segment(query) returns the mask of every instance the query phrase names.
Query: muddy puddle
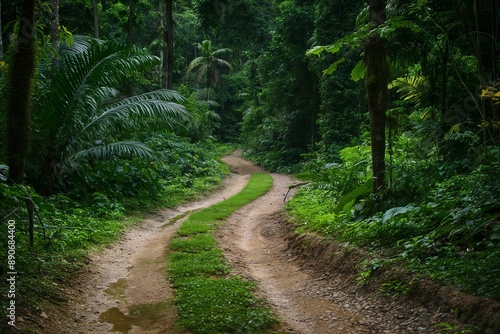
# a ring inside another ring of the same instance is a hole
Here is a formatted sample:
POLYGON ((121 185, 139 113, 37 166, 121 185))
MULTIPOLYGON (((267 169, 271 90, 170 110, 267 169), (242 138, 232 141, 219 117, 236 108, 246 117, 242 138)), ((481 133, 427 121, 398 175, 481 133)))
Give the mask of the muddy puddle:
POLYGON ((156 324, 164 319, 168 313, 172 311, 173 305, 170 301, 158 302, 160 303, 133 305, 128 307, 126 312, 124 312, 118 307, 113 307, 104 312, 99 315, 99 321, 107 323, 113 326, 108 332, 115 332, 124 334, 128 334, 135 326, 145 330, 155 326, 156 324))

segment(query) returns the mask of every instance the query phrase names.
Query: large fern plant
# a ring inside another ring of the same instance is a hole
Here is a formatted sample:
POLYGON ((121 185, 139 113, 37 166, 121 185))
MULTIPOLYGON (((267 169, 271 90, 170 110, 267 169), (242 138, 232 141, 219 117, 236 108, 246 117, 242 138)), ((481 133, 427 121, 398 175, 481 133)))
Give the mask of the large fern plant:
POLYGON ((65 172, 79 168, 82 164, 118 156, 137 156, 149 159, 153 158, 154 152, 142 143, 131 140, 130 136, 140 128, 171 129, 189 124, 191 119, 190 115, 182 105, 183 99, 179 93, 171 90, 157 90, 127 97, 119 89, 125 81, 138 73, 146 73, 159 64, 159 59, 133 46, 82 38, 76 38, 72 46, 64 46, 59 49, 60 57, 48 65, 39 67, 41 76, 38 94, 33 107, 31 151, 28 162, 29 178, 41 190, 50 191, 55 181, 65 172))

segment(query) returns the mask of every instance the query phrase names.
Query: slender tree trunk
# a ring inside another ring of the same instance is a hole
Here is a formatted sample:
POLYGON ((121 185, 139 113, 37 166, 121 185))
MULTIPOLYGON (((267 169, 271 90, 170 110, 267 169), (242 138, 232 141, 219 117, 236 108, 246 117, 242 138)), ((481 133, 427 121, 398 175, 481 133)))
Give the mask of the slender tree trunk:
POLYGON ((492 73, 493 81, 498 80, 497 76, 498 64, 496 60, 498 60, 498 47, 497 49, 498 43, 498 31, 499 27, 498 22, 499 15, 500 1, 499 0, 495 0, 492 5, 491 20, 491 36, 492 34, 491 43, 491 48, 492 52, 491 56, 492 60, 492 73))
POLYGON ((209 101, 210 97, 209 93, 212 86, 212 71, 213 73, 212 65, 209 64, 207 68, 207 74, 206 72, 207 77, 206 88, 207 88, 206 95, 207 101, 209 101))
POLYGON ((448 108, 447 103, 447 96, 448 98, 447 90, 448 74, 447 69, 449 57, 449 45, 448 36, 445 36, 445 47, 442 64, 442 76, 441 80, 442 88, 442 99, 441 104, 442 120, 446 114, 448 108))
MULTIPOLYGON (((365 48, 365 52, 364 59, 366 67, 365 84, 368 102, 368 106, 370 115, 370 130, 372 157, 372 163, 374 183, 374 192, 378 192, 385 189, 385 125, 386 112, 388 107, 388 77, 386 59, 386 49, 385 40, 377 36, 368 39, 365 48)), ((376 26, 381 24, 386 21, 385 1, 381 0, 369 0, 370 22, 376 26)))
POLYGON ((160 45, 160 62, 161 60, 160 69, 160 74, 158 79, 161 87, 166 87, 166 74, 167 76, 166 68, 167 64, 166 59, 165 44, 164 46, 165 40, 165 1, 161 0, 158 3, 158 30, 160 33, 161 42, 160 45))
POLYGON ((173 50, 174 46, 173 23, 173 0, 166 0, 166 27, 167 49, 166 64, 167 69, 166 80, 166 89, 173 89, 173 76, 174 58, 174 54, 173 50))
POLYGON ((3 47, 3 32, 2 28, 1 9, 1 0, 0 1, 0 61, 3 57, 4 52, 3 47))
POLYGON ((51 0, 51 27, 50 32, 51 42, 52 44, 56 44, 59 40, 59 7, 60 1, 58 0, 51 0))
POLYGON ((99 21, 98 4, 98 0, 93 0, 93 7, 94 25, 94 37, 97 39, 99 39, 99 21))
POLYGON ((134 18, 134 0, 129 0, 129 15, 128 20, 127 39, 127 43, 130 44, 132 43, 132 34, 134 18))
POLYGON ((7 113, 7 157, 9 169, 9 178, 11 182, 19 184, 23 182, 24 164, 28 146, 29 106, 31 87, 31 83, 34 71, 35 62, 34 41, 34 24, 35 0, 24 0, 23 2, 19 29, 10 72, 9 99, 7 113))
MULTIPOLYGON (((498 69, 498 64, 496 60, 500 58, 498 46, 498 30, 499 26, 498 21, 498 15, 500 6, 500 2, 498 0, 494 2, 491 14, 491 36, 492 34, 491 43, 492 54, 491 56, 493 60, 493 80, 499 80, 497 73, 498 69)), ((495 138, 497 142, 498 149, 498 160, 500 163, 500 129, 494 128, 496 134, 495 138)), ((493 105, 493 118, 498 120, 498 109, 497 105, 493 105)))
POLYGON ((167 51, 168 43, 168 38, 166 25, 167 9, 167 5, 165 0, 159 0, 159 28, 161 41, 160 54, 161 63, 160 78, 160 83, 161 87, 167 88, 168 84, 167 83, 167 79, 168 65, 167 61, 168 49, 167 51))

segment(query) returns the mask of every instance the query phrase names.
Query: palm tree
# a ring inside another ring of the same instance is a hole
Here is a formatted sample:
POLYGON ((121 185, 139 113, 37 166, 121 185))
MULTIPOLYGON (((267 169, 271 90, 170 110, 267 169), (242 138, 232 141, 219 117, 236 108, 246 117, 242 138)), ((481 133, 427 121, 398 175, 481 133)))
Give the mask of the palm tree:
POLYGON ((39 87, 40 93, 33 111, 33 118, 32 151, 29 157, 32 181, 39 190, 50 193, 55 182, 65 171, 77 169, 81 163, 120 156, 138 156, 149 159, 153 158, 154 152, 144 144, 130 140, 130 134, 141 127, 171 129, 189 124, 192 118, 181 104, 184 100, 180 94, 174 91, 162 89, 133 96, 124 97, 118 89, 121 83, 135 73, 141 73, 151 69, 159 64, 159 59, 131 45, 124 45, 85 38, 76 38, 73 47, 63 46, 60 51, 60 60, 49 70, 43 69, 47 84, 39 87))
POLYGON ((225 48, 214 50, 212 46, 212 42, 209 40, 205 40, 197 45, 201 53, 200 56, 191 61, 188 67, 186 75, 187 77, 192 71, 196 71, 195 76, 195 81, 197 84, 204 78, 206 79, 207 99, 208 101, 209 93, 209 89, 218 87, 221 83, 221 68, 225 67, 231 70, 232 68, 231 64, 227 61, 217 57, 222 54, 230 52, 230 49, 225 48))

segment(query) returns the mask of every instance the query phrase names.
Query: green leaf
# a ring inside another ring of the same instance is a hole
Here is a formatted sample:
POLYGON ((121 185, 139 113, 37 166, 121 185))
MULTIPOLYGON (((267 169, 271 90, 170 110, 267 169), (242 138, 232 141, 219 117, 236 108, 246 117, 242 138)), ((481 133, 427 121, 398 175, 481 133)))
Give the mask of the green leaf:
POLYGON ((416 212, 420 211, 420 207, 416 207, 409 205, 411 206, 399 207, 395 207, 390 209, 385 212, 383 216, 382 223, 384 223, 388 220, 393 218, 393 217, 397 215, 402 214, 409 212, 416 212))
POLYGON ((39 209, 45 212, 49 212, 52 213, 56 212, 56 209, 54 205, 49 203, 42 203, 39 205, 39 209))
POLYGON ((454 125, 450 128, 449 133, 459 133, 461 129, 461 124, 459 123, 454 125))
POLYGON ((335 213, 339 213, 344 210, 345 207, 352 202, 351 208, 355 203, 355 201, 362 196, 371 193, 373 189, 373 180, 371 179, 364 184, 357 187, 347 194, 340 199, 337 204, 334 210, 335 213))
POLYGON ((313 55, 318 56, 325 51, 326 51, 329 46, 316 46, 306 51, 306 56, 311 56, 313 55))
POLYGON ((338 66, 339 65, 344 62, 345 62, 345 58, 341 58, 329 66, 323 73, 324 76, 329 75, 336 71, 338 66))
POLYGON ((357 82, 365 77, 365 64, 363 60, 360 60, 351 72, 351 79, 356 82, 357 82))
POLYGON ((411 76, 407 77, 401 77, 394 80, 388 85, 388 89, 395 89, 397 93, 401 94, 402 100, 412 103, 419 103, 422 99, 424 95, 428 88, 427 80, 421 76, 411 76))
POLYGON ((348 45, 345 38, 344 38, 337 40, 334 44, 323 46, 317 46, 310 49, 306 51, 306 56, 309 56, 314 55, 319 56, 321 53, 326 52, 334 54, 339 52, 344 45, 348 45))

